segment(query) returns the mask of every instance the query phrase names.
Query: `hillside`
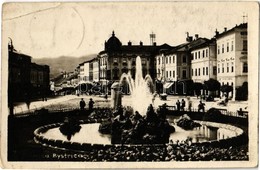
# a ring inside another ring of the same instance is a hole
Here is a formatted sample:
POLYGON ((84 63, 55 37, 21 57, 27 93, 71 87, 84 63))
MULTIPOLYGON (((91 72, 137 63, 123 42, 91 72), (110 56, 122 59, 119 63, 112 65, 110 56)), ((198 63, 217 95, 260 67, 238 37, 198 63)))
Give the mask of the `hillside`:
POLYGON ((79 57, 71 57, 63 56, 56 58, 46 58, 36 59, 32 58, 32 62, 39 64, 49 65, 50 67, 50 79, 51 79, 58 76, 62 71, 70 72, 75 70, 75 69, 78 65, 79 64, 85 61, 92 59, 97 56, 96 54, 92 54, 90 55, 79 57))

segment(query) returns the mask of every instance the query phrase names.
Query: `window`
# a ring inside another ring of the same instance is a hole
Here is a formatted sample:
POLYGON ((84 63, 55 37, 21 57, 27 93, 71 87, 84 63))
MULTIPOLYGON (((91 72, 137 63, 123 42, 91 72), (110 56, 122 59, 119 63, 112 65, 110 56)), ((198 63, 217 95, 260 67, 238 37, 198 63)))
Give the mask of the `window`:
POLYGON ((169 63, 171 63, 171 56, 169 56, 169 63))
POLYGON ((234 72, 234 63, 232 61, 231 66, 231 72, 234 72))
POLYGON ((175 71, 173 71, 173 78, 175 78, 175 71))
POLYGON ((206 75, 208 75, 208 67, 206 67, 206 75))
POLYGON ((229 71, 229 63, 227 63, 227 74, 229 71))
POLYGON ((192 53, 191 56, 192 60, 194 60, 194 53, 192 53))
POLYGON ((220 73, 220 65, 218 63, 218 73, 220 73))
POLYGON ((224 73, 224 63, 222 63, 222 73, 224 73))
POLYGON ((222 44, 222 53, 224 53, 224 44, 222 44))
POLYGON ((186 78, 186 70, 182 70, 182 74, 184 79, 186 78))
POLYGON ((160 64, 160 57, 158 57, 158 64, 160 64))
POLYGON ((229 42, 227 42, 227 52, 229 52, 229 42))
POLYGON ((247 40, 243 40, 243 50, 247 50, 247 40))
POLYGON ((198 70, 198 76, 200 76, 200 67, 198 70))
POLYGON ((205 68, 203 66, 203 75, 205 75, 205 68))
POLYGON ((173 57, 173 63, 175 63, 175 56, 171 56, 173 57))
POLYGON ((200 50, 198 53, 198 59, 200 59, 200 50))
POLYGON ((208 49, 206 49, 206 57, 208 57, 208 49))
POLYGON ((243 73, 247 73, 248 71, 248 66, 246 62, 244 63, 243 64, 243 73))
POLYGON ((215 66, 213 66, 213 75, 217 75, 217 67, 215 66))
POLYGON ((168 71, 166 71, 166 78, 168 78, 168 71))
POLYGON ((194 73, 193 72, 193 68, 192 71, 192 77, 194 73))
POLYGON ((231 41, 231 51, 233 51, 233 41, 231 41))
POLYGON ((183 55, 183 63, 186 63, 186 55, 183 55))
POLYGON ((169 71, 169 77, 171 77, 171 71, 169 71))
POLYGON ((202 55, 203 59, 205 56, 205 51, 203 50, 202 55))
POLYGON ((165 57, 166 61, 166 65, 168 62, 168 57, 165 57))
POLYGON ((197 69, 195 69, 195 76, 197 76, 197 69))
POLYGON ((220 47, 218 45, 217 49, 217 53, 220 54, 220 47))
POLYGON ((197 59, 197 52, 195 52, 195 59, 197 59))

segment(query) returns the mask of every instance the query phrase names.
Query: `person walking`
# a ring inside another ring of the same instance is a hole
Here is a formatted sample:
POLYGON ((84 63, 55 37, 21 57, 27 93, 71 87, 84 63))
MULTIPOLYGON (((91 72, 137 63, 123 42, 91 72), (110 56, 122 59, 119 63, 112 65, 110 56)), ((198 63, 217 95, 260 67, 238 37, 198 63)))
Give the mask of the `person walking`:
POLYGON ((84 109, 86 105, 85 100, 84 102, 83 97, 80 102, 80 110, 84 110, 84 109))
POLYGON ((188 98, 188 111, 192 112, 191 111, 192 107, 192 102, 189 96, 188 98))
POLYGON ((178 99, 176 103, 177 111, 180 111, 180 101, 178 99))
POLYGON ((89 105, 89 109, 92 113, 94 105, 95 102, 91 99, 93 98, 90 98, 89 105))
POLYGON ((181 109, 183 112, 186 105, 186 103, 184 99, 182 99, 181 102, 181 109))
POLYGON ((202 102, 201 100, 198 106, 198 112, 203 111, 201 112, 205 112, 205 104, 203 103, 202 102))

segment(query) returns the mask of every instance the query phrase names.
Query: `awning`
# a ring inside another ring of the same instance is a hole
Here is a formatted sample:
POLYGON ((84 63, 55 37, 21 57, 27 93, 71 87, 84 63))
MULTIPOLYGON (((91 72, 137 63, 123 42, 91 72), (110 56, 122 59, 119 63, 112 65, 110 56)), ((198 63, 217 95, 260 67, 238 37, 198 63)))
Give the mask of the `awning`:
POLYGON ((162 86, 166 89, 167 89, 171 87, 174 83, 170 82, 171 83, 166 83, 162 86))

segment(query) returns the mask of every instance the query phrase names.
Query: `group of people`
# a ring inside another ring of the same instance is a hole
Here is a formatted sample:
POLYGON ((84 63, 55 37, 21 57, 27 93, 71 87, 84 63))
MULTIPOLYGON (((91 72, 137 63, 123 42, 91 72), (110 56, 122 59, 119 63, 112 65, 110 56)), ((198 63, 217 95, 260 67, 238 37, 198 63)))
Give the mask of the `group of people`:
MULTIPOLYGON (((94 102, 92 98, 90 98, 90 100, 88 104, 89 108, 89 111, 93 111, 94 105, 95 102, 94 102)), ((80 102, 80 110, 84 110, 86 105, 86 104, 83 98, 82 98, 80 102)))
MULTIPOLYGON (((176 106, 176 110, 179 111, 185 111, 186 103, 187 102, 183 99, 180 100, 182 101, 178 100, 177 99, 176 106)), ((201 100, 198 105, 198 112, 205 112, 205 102, 204 104, 201 100)), ((192 102, 189 97, 187 99, 188 103, 188 107, 187 111, 192 111, 192 102)))
POLYGON ((184 99, 182 99, 181 102, 178 100, 177 99, 176 106, 177 111, 184 111, 184 109, 186 105, 186 103, 184 99))
MULTIPOLYGON (((176 110, 179 111, 185 111, 186 103, 187 102, 183 99, 182 98, 180 103, 180 100, 177 100, 176 105, 176 110)), ((191 111, 192 107, 192 102, 189 97, 187 98, 188 102, 188 111, 191 111)))

